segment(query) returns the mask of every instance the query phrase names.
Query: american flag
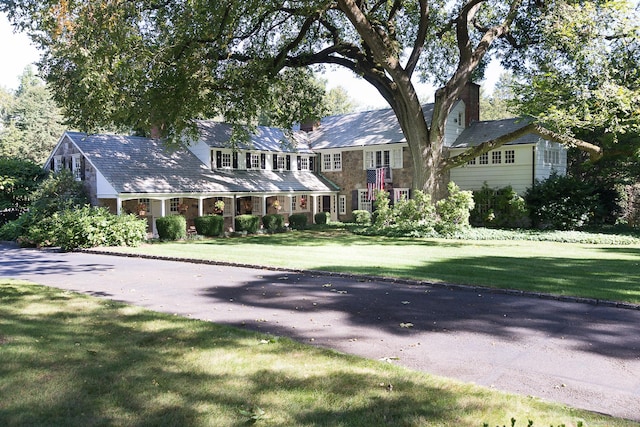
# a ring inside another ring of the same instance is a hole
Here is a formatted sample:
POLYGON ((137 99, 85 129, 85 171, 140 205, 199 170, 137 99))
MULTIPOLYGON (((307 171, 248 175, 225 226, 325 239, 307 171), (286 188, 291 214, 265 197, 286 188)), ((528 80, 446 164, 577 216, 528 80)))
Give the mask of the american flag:
POLYGON ((375 194, 376 190, 384 190, 385 168, 378 168, 374 169, 367 169, 367 191, 368 189, 367 198, 370 202, 371 201, 375 200, 375 194))

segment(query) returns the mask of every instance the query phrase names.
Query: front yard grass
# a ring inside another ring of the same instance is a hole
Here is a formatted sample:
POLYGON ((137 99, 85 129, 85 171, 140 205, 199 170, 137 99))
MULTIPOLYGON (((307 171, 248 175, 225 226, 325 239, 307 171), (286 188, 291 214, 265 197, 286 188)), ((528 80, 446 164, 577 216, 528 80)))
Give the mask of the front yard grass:
POLYGON ((464 240, 442 239, 409 239, 354 235, 343 229, 324 231, 301 231, 272 235, 258 235, 239 238, 223 238, 143 245, 136 248, 118 248, 106 249, 129 253, 199 259, 299 269, 307 269, 413 279, 434 282, 474 285, 640 304, 640 243, 622 245, 526 240, 464 240))
POLYGON ((0 425, 45 425, 49 426, 136 425, 242 426, 248 424, 302 426, 306 425, 357 426, 389 425, 454 426, 510 425, 511 416, 517 420, 517 426, 526 426, 530 419, 535 425, 631 426, 635 423, 543 402, 534 398, 516 396, 408 370, 388 363, 367 360, 305 345, 287 339, 149 311, 115 302, 22 282, 4 280, 0 282, 0 425))

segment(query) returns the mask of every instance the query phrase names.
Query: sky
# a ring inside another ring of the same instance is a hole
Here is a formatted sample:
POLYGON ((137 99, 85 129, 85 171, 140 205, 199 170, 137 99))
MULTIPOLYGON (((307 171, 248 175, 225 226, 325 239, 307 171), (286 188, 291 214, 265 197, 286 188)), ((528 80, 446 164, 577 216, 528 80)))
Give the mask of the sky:
MULTIPOLYGON (((25 34, 14 32, 5 15, 0 13, 0 56, 3 60, 0 66, 0 87, 13 90, 17 89, 19 85, 19 77, 23 72, 25 67, 38 61, 40 54, 25 34)), ((387 103, 372 86, 362 79, 355 76, 347 69, 336 67, 327 69, 323 77, 328 80, 327 89, 340 86, 346 90, 349 95, 355 102, 359 109, 372 109, 388 107, 387 103)), ((487 80, 481 84, 490 94, 500 73, 499 67, 494 65, 489 67, 487 80)), ((432 101, 433 88, 426 84, 416 83, 416 89, 421 99, 428 101, 432 101)))

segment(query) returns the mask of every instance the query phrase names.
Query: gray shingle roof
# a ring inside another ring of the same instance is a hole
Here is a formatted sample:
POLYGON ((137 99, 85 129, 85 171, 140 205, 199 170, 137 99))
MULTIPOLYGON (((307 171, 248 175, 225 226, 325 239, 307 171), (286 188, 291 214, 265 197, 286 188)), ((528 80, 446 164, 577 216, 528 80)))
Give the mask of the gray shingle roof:
POLYGON ((183 193, 206 193, 325 192, 337 191, 336 187, 328 181, 314 173, 293 171, 282 172, 259 170, 211 170, 187 149, 182 147, 171 149, 154 139, 117 135, 88 135, 83 133, 67 132, 68 136, 114 188, 119 193, 155 193, 160 194, 183 193))
MULTIPOLYGON (((288 133, 279 128, 268 127, 264 126, 256 126, 256 132, 251 134, 249 143, 239 143, 238 148, 244 150, 269 151, 267 152, 312 153, 308 146, 306 135, 304 132, 297 131, 288 133)), ((233 130, 233 126, 231 124, 207 120, 197 121, 200 135, 199 140, 214 148, 231 148, 230 142, 233 130)))
MULTIPOLYGON (((514 118, 510 119, 474 122, 469 127, 464 130, 451 146, 451 148, 466 148, 478 145, 482 143, 510 133, 514 132, 530 123, 532 119, 524 118, 514 118)), ((530 133, 508 143, 507 145, 526 144, 536 143, 539 139, 537 135, 530 133)))
MULTIPOLYGON (((353 147, 406 142, 406 140, 393 110, 390 108, 386 109, 376 110, 327 117, 321 120, 319 128, 310 134, 310 146, 316 150, 353 147)), ((423 109, 426 120, 430 122, 433 110, 433 104, 424 104, 423 109)))

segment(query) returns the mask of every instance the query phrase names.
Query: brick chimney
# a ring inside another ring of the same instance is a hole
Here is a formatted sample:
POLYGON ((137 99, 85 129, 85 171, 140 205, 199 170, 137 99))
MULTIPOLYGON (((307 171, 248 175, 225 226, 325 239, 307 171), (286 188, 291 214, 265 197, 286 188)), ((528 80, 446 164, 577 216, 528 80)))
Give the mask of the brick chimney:
POLYGON ((475 121, 479 121, 479 114, 480 104, 479 100, 480 92, 480 85, 472 82, 468 82, 462 92, 460 98, 465 104, 465 127, 468 127, 471 123, 475 121))
POLYGON ((314 119, 310 119, 312 120, 306 120, 300 123, 300 130, 304 131, 305 132, 310 132, 314 131, 319 128, 320 122, 321 121, 314 119))

